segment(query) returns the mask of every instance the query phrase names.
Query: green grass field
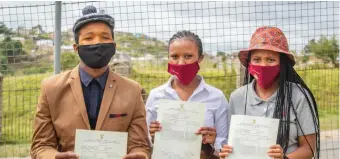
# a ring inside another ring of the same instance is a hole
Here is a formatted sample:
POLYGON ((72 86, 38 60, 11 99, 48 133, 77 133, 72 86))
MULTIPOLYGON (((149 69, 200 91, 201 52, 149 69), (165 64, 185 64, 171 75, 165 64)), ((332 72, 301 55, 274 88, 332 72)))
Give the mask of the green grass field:
POLYGON ((24 157, 29 156, 30 150, 30 144, 7 144, 5 145, 0 145, 0 157, 24 157))
POLYGON ((313 93, 319 108, 319 114, 321 118, 329 117, 333 115, 339 115, 339 69, 314 69, 310 70, 303 70, 298 72, 304 80, 313 93))
MULTIPOLYGON (((47 72, 47 74, 43 74, 15 77, 4 77, 2 92, 3 106, 2 133, 0 145, 0 157, 13 156, 24 156, 28 155, 30 142, 32 133, 32 123, 36 105, 40 90, 40 86, 42 79, 52 74, 47 72)), ((321 129, 324 130, 338 129, 339 127, 338 119, 339 109, 339 69, 315 69, 311 70, 305 70, 299 71, 299 73, 311 89, 317 101, 320 115, 321 129)), ((163 84, 168 80, 169 76, 166 71, 166 67, 160 67, 144 66, 139 68, 139 66, 134 66, 135 68, 131 78, 139 82, 146 90, 148 94, 151 89, 163 84)), ((224 71, 202 66, 200 74, 204 76, 207 83, 220 89, 223 90, 228 100, 231 92, 236 89, 236 73, 228 69, 226 76, 224 75, 224 71)))

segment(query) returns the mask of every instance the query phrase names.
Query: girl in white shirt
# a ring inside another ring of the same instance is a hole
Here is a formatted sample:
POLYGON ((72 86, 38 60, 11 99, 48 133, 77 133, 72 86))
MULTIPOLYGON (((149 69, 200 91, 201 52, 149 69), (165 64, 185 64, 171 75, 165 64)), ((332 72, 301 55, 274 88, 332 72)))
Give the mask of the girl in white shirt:
POLYGON ((205 158, 214 158, 213 152, 218 156, 218 152, 227 141, 227 111, 228 103, 222 91, 205 83, 205 82, 202 76, 197 75, 200 67, 199 66, 203 59, 204 58, 203 53, 202 43, 199 37, 190 31, 181 31, 173 35, 173 36, 169 41, 168 49, 169 55, 168 68, 168 72, 173 75, 167 83, 152 90, 150 93, 146 103, 147 119, 150 135, 154 137, 155 132, 161 131, 161 124, 157 120, 157 110, 159 99, 165 99, 187 101, 206 103, 205 120, 205 125, 195 133, 203 135, 203 150, 205 158), (217 151, 213 151, 214 148, 217 151))

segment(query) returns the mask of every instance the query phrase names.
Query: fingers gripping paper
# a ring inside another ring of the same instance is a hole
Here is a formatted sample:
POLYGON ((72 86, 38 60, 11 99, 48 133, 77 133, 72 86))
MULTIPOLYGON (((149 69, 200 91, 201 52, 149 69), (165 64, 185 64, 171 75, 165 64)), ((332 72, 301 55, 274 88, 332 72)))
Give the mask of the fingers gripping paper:
POLYGON ((227 159, 242 159, 246 158, 259 159, 271 159, 267 154, 269 147, 276 144, 277 135, 278 131, 279 120, 277 119, 261 117, 254 116, 240 115, 233 115, 231 118, 229 136, 228 141, 228 145, 233 146, 233 151, 227 159))
POLYGON ((80 159, 122 159, 125 154, 126 156, 127 146, 127 141, 128 133, 126 132, 115 132, 105 131, 85 130, 81 130, 77 129, 76 132, 75 149, 75 153, 77 153, 78 154, 80 159))
POLYGON ((202 139, 202 135, 196 135, 195 133, 200 127, 204 125, 204 120, 205 104, 199 103, 168 100, 161 100, 158 109, 158 119, 162 126, 162 130, 156 133, 155 136, 154 146, 152 158, 157 159, 199 159, 200 155, 202 139))

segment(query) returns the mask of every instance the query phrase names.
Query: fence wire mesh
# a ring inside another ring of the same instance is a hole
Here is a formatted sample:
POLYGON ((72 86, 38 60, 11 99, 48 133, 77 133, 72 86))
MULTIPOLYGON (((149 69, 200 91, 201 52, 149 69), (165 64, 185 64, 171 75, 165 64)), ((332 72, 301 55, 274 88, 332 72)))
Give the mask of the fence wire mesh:
MULTIPOLYGON (((222 90, 228 99, 231 92, 242 85, 242 68, 239 64, 237 54, 240 49, 248 47, 250 37, 257 27, 265 25, 280 27, 288 38, 290 50, 295 54, 297 61, 296 68, 314 94, 319 108, 321 127, 321 159, 332 159, 339 158, 339 55, 339 2, 281 2, 277 1, 265 2, 233 2, 229 1, 221 2, 141 2, 104 1, 100 2, 62 2, 61 25, 61 71, 70 70, 79 63, 79 57, 73 50, 74 36, 72 30, 73 24, 81 15, 81 10, 88 5, 93 5, 101 12, 107 13, 115 18, 115 40, 117 44, 117 52, 110 63, 110 68, 121 74, 137 81, 142 85, 146 93, 145 100, 150 90, 166 82, 169 77, 167 71, 167 47, 168 41, 172 35, 181 30, 189 30, 199 35, 203 43, 204 58, 199 74, 203 76, 208 84, 212 85, 222 90)), ((32 123, 40 89, 42 79, 53 74, 55 6, 54 2, 0 2, 0 70, 1 74, 0 97, 1 132, 0 137, 0 158, 29 158, 30 143, 32 132, 32 123)))

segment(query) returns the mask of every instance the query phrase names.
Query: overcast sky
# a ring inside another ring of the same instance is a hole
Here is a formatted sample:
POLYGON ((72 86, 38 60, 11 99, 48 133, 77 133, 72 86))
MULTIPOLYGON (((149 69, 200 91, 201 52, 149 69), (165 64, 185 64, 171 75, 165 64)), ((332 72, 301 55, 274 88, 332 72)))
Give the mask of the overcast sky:
MULTIPOLYGON (((114 17, 116 21, 116 31, 120 31, 145 34, 163 41, 167 40, 177 31, 185 29, 190 30, 198 34, 204 42, 204 51, 209 52, 224 51, 228 53, 237 51, 248 46, 251 35, 257 27, 264 25, 276 26, 282 29, 286 35, 288 39, 290 50, 295 50, 299 52, 309 41, 314 38, 318 39, 321 35, 331 36, 336 34, 339 39, 339 2, 122 2, 105 2, 63 2, 62 9, 62 30, 71 29, 75 21, 80 17, 82 8, 91 4, 97 7, 98 10, 102 9, 108 14, 114 17)), ((53 32, 54 28, 54 2, 0 2, 0 22, 4 22, 8 27, 16 29, 19 26, 29 28, 39 24, 43 26, 43 29, 49 32, 53 32)))

